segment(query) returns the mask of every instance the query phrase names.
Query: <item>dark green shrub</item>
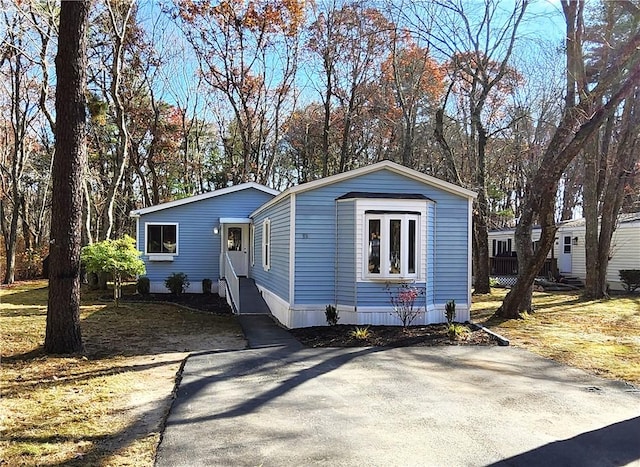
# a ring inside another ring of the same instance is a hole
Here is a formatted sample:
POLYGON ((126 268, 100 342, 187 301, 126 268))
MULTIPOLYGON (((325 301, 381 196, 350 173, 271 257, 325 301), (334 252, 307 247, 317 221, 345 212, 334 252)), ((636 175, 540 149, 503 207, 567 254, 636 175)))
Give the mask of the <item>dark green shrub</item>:
POLYGON ((455 300, 451 300, 446 303, 445 308, 445 313, 447 321, 447 323, 450 327, 452 325, 455 319, 456 314, 455 305, 455 300))
POLYGON ((136 288, 138 293, 144 295, 148 295, 150 292, 150 281, 148 277, 139 277, 137 281, 136 288))
POLYGON ((206 278, 202 280, 202 290, 203 294, 211 294, 212 283, 211 279, 206 278))
POLYGON ((189 287, 190 283, 188 280, 188 276, 181 272, 176 273, 172 273, 165 281, 165 286, 170 290, 172 294, 177 295, 181 295, 189 287))
POLYGON ((640 269, 635 269, 633 270, 619 270, 619 276, 624 288, 629 292, 633 292, 640 287, 640 269))
POLYGON ((329 325, 330 326, 336 326, 340 318, 336 307, 332 305, 327 305, 325 312, 326 320, 329 325))

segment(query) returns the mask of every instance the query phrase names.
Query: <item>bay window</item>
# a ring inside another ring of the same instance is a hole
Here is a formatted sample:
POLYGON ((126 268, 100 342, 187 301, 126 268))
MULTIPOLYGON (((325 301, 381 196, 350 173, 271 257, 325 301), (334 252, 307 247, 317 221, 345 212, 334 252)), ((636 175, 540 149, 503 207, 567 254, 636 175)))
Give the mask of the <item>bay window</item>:
POLYGON ((413 212, 367 212, 365 216, 365 223, 367 243, 366 248, 367 267, 365 275, 372 279, 376 278, 393 279, 416 278, 419 252, 418 238, 420 238, 419 225, 420 214, 413 212))

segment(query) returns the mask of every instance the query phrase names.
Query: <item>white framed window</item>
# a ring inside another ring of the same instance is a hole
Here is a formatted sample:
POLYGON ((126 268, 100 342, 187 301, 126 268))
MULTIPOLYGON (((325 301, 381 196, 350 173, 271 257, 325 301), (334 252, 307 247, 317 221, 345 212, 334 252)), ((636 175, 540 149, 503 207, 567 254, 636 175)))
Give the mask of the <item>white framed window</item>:
POLYGON ((270 219, 266 218, 268 219, 263 220, 262 228, 262 261, 263 269, 266 271, 270 270, 271 260, 271 234, 270 219))
POLYGON ((250 258, 249 258, 251 266, 255 266, 255 253, 254 255, 255 249, 255 228, 254 223, 250 224, 249 231, 250 235, 249 242, 250 247, 249 250, 249 254, 250 258))
POLYGON ((366 243, 364 249, 365 278, 373 279, 417 279, 420 271, 420 252, 421 226, 419 213, 395 212, 366 212, 365 217, 365 235, 366 243))
POLYGON ((178 255, 178 223, 145 223, 145 254, 162 255, 178 255))

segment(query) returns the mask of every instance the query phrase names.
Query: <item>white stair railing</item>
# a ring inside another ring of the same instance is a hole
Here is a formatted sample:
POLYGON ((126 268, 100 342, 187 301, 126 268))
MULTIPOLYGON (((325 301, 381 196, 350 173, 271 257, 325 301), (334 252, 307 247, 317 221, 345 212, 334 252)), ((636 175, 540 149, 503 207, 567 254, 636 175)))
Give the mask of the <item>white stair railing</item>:
POLYGON ((236 314, 240 314, 240 296, 239 289, 240 291, 239 279, 234 269, 230 259, 227 253, 225 253, 225 268, 224 275, 227 291, 226 298, 228 303, 236 314))

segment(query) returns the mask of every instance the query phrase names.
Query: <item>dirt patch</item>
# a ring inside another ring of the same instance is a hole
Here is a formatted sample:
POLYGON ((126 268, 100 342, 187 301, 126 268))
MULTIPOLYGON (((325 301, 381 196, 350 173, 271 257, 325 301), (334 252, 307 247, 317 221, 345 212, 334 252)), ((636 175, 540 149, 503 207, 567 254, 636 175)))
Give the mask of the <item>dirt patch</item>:
POLYGON ((461 325, 465 330, 462 335, 452 340, 449 336, 447 324, 434 324, 425 326, 411 326, 405 329, 400 326, 361 326, 347 325, 308 327, 291 330, 292 334, 305 345, 312 347, 355 347, 368 346, 391 347, 416 346, 467 345, 498 345, 498 341, 491 335, 470 325, 461 325), (361 330, 366 327, 368 331, 369 336, 358 338, 355 334, 356 328, 361 330))

